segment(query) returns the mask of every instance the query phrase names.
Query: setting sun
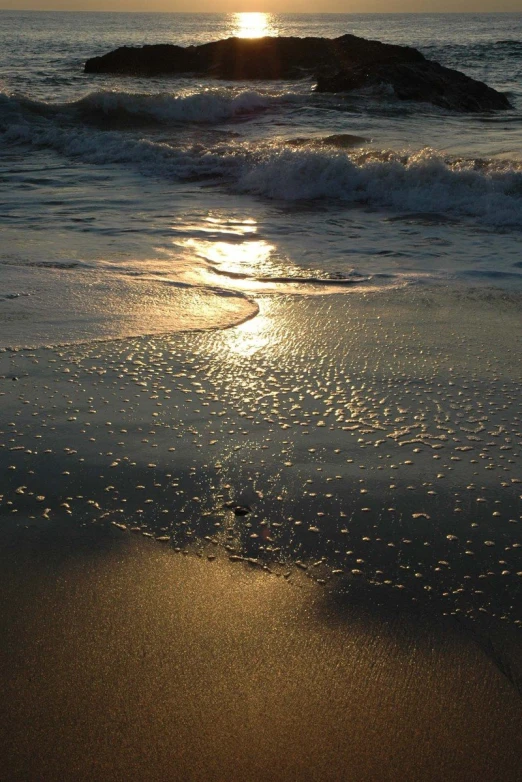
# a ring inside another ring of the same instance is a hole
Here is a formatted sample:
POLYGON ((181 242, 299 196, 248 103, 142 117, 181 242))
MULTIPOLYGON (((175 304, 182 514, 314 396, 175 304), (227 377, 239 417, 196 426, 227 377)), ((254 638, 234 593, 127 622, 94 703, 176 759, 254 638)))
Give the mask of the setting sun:
POLYGON ((237 37, 248 38, 258 38, 272 33, 271 14, 259 12, 239 12, 234 15, 234 23, 235 29, 234 33, 237 37))

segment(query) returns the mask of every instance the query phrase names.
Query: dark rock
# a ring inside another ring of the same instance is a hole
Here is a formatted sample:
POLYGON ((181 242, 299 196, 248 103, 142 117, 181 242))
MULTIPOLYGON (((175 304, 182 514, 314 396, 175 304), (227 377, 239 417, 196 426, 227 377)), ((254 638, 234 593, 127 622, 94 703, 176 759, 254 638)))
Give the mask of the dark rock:
POLYGON ((368 143, 370 139, 354 134, 335 134, 319 138, 300 137, 287 140, 288 144, 295 147, 309 146, 316 147, 326 147, 331 146, 339 148, 349 148, 359 146, 368 143))
POLYGON ((153 76, 163 74, 170 74, 194 72, 198 72, 198 59, 193 47, 186 48, 174 45, 146 45, 142 47, 131 47, 123 46, 105 55, 87 60, 84 69, 86 73, 109 73, 136 76, 153 76))
POLYGON ((446 109, 469 112, 509 109, 510 105, 506 96, 456 70, 447 68, 433 61, 377 64, 356 67, 342 70, 333 76, 319 76, 316 89, 320 92, 349 92, 353 90, 381 85, 390 85, 398 99, 404 100, 428 102, 446 109))
POLYGON ((85 63, 85 72, 122 74, 135 76, 190 75, 232 80, 273 79, 292 79, 316 75, 318 92, 347 92, 365 87, 386 84, 390 85, 399 99, 430 102, 441 107, 461 111, 485 111, 510 108, 507 98, 481 82, 476 81, 459 72, 425 59, 421 52, 413 48, 382 43, 347 34, 333 39, 322 38, 268 37, 255 39, 230 38, 196 46, 182 47, 170 44, 119 48, 103 56, 90 59, 85 63))
POLYGON ((414 48, 386 44, 349 35, 345 35, 334 39, 311 37, 304 38, 288 37, 265 37, 256 39, 230 38, 196 46, 182 47, 171 45, 149 45, 141 47, 122 47, 103 56, 90 59, 85 63, 85 72, 151 76, 166 74, 190 74, 234 80, 297 78, 321 72, 333 73, 351 66, 377 62, 424 62, 424 56, 414 48))
POLYGON ((226 509, 233 510, 236 516, 243 516, 247 515, 253 511, 250 506, 246 504, 239 504, 235 502, 228 502, 223 504, 226 509))

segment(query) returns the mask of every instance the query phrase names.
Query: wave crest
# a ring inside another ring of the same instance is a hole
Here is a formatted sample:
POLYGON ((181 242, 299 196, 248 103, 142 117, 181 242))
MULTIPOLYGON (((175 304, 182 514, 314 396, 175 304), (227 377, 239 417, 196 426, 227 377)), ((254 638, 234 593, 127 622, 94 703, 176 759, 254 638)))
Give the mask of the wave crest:
POLYGON ((249 115, 267 110, 280 104, 290 102, 299 96, 287 95, 265 94, 251 90, 246 90, 233 94, 222 89, 204 89, 203 91, 182 95, 167 93, 150 94, 114 91, 96 91, 70 103, 54 104, 30 99, 26 96, 10 95, 2 95, 2 103, 14 110, 51 116, 54 114, 74 116, 79 114, 83 120, 100 118, 115 119, 131 118, 143 121, 161 124, 196 123, 211 124, 249 115))
POLYGON ((374 206, 389 207, 403 211, 421 211, 480 218, 492 225, 522 225, 522 169, 512 161, 448 161, 431 150, 424 150, 414 155, 403 156, 393 153, 365 153, 361 155, 348 155, 338 152, 290 150, 277 151, 244 171, 237 182, 241 190, 283 200, 339 199, 351 203, 363 203, 374 206))
MULTIPOLYGON (((371 150, 352 152, 335 148, 290 148, 285 144, 258 144, 229 140, 213 144, 200 143, 182 146, 91 128, 65 127, 41 117, 35 121, 17 111, 8 122, 0 121, 1 139, 4 144, 19 144, 51 148, 65 155, 98 165, 124 165, 146 176, 158 176, 176 181, 214 179, 237 191, 285 201, 333 199, 352 204, 361 204, 407 212, 421 212, 473 218, 494 226, 522 226, 522 164, 516 161, 447 159, 430 149, 413 154, 371 150)), ((250 104, 247 92, 237 97, 237 111, 250 104)), ((253 102, 261 100, 255 92, 253 102)), ((144 101, 149 108, 155 104, 144 101)))

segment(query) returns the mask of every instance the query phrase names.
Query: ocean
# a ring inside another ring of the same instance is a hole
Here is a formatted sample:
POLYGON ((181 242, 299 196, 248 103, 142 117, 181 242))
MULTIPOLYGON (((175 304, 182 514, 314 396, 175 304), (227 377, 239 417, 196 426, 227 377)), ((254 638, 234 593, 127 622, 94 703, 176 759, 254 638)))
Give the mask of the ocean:
POLYGON ((0 116, 2 245, 0 251, 1 346, 19 347, 232 324, 254 313, 254 293, 324 294, 327 279, 339 283, 328 291, 367 291, 433 284, 469 284, 521 290, 522 164, 522 14, 345 15, 58 13, 4 11, 0 13, 0 116), (448 112, 427 104, 400 102, 384 88, 347 95, 314 94, 312 81, 231 83, 191 78, 126 78, 83 74, 85 60, 120 46, 159 43, 194 44, 234 35, 336 36, 348 32, 382 41, 416 46, 427 56, 506 92, 514 108, 506 112, 467 115, 448 112), (151 318, 150 301, 163 301, 179 296, 179 307, 167 303, 151 318))

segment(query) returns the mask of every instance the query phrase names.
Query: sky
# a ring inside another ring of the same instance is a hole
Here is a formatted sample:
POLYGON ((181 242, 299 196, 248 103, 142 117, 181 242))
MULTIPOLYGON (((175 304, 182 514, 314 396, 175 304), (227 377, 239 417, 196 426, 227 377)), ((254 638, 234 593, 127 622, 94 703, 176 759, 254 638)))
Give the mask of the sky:
POLYGON ((211 12, 237 12, 241 11, 318 13, 318 4, 321 12, 344 13, 354 13, 375 12, 379 13, 402 12, 513 12, 522 11, 522 0, 324 0, 319 5, 316 0, 0 0, 0 9, 21 10, 118 11, 211 12))

